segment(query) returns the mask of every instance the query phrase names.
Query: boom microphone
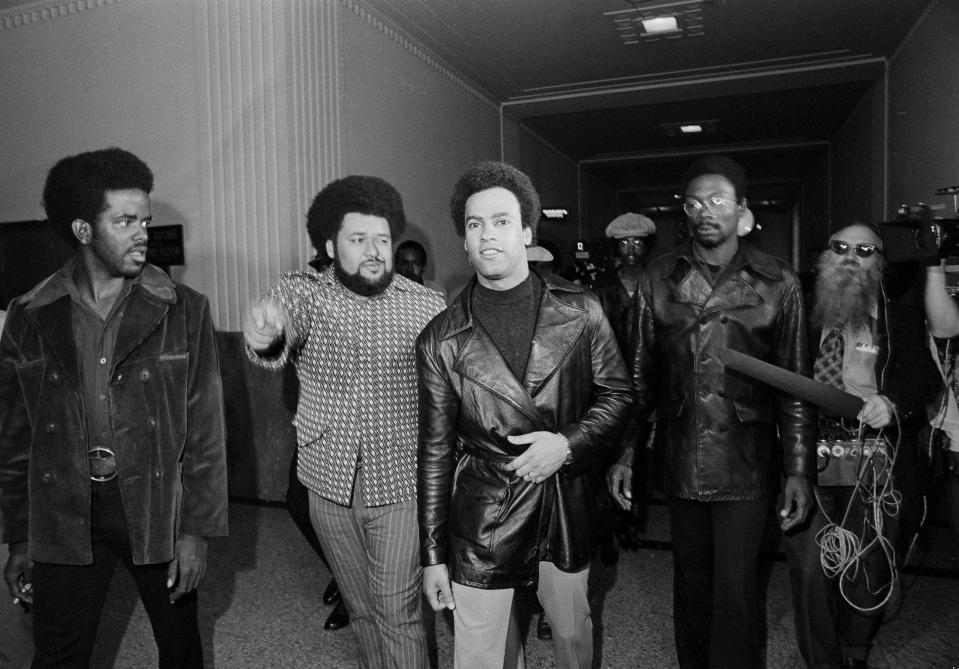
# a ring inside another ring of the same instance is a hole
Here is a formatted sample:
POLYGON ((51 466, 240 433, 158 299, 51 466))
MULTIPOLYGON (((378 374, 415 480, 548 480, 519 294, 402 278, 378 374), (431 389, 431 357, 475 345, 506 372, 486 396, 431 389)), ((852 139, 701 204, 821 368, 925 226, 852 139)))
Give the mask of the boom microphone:
POLYGON ((725 362, 726 366, 818 406, 829 413, 853 420, 857 419, 863 404, 861 399, 834 387, 797 374, 731 349, 725 351, 725 362))

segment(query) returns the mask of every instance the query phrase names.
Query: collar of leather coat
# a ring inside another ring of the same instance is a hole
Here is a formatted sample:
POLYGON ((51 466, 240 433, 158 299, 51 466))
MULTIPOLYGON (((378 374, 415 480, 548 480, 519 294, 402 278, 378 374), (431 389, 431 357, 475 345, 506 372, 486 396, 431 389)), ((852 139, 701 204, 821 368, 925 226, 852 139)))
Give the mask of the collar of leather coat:
MULTIPOLYGON (((744 240, 740 240, 738 249, 731 262, 737 265, 736 269, 747 267, 754 272, 775 281, 781 280, 783 275, 774 257, 758 251, 751 243, 744 240)), ((692 244, 692 240, 688 240, 685 244, 666 257, 661 269, 661 276, 664 280, 673 273, 681 261, 685 263, 689 269, 695 266, 692 244)))
MULTIPOLYGON (((471 309, 471 303, 473 291, 477 283, 476 277, 474 276, 449 307, 440 334, 441 340, 454 336, 466 329, 473 328, 473 315, 471 309)), ((581 294, 585 292, 582 287, 554 275, 543 276, 536 272, 531 270, 532 279, 542 282, 544 292, 548 292, 557 299, 564 301, 563 296, 570 294, 581 294)))

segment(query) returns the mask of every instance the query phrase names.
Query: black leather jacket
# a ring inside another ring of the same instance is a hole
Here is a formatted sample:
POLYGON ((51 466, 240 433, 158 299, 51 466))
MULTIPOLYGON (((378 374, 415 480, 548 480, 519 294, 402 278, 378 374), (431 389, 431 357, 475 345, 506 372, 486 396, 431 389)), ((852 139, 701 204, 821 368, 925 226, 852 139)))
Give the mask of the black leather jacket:
POLYGON ((453 582, 480 588, 507 588, 535 582, 538 561, 549 561, 565 571, 581 569, 589 562, 593 499, 601 483, 595 470, 627 416, 632 402, 628 371, 598 300, 589 292, 558 277, 533 277, 545 283, 524 379, 515 378, 488 333, 474 322, 470 307, 475 278, 450 306, 426 327, 417 341, 420 400, 418 478, 418 504, 422 565, 447 564, 453 582), (517 477, 504 467, 528 447, 510 444, 506 437, 542 430, 561 433, 569 440, 573 461, 544 482, 535 485, 517 477))
POLYGON ((741 374, 725 369, 723 351, 731 348, 808 377, 810 370, 803 302, 798 277, 787 264, 741 241, 740 248, 714 287, 694 260, 690 243, 652 262, 640 283, 640 302, 634 370, 638 412, 643 419, 656 409, 658 422, 656 445, 661 489, 669 496, 702 501, 757 500, 774 495, 780 474, 813 477, 815 473, 815 423, 813 410, 804 403, 741 374))
POLYGON ((631 357, 634 350, 634 338, 638 300, 635 294, 631 296, 624 286, 615 272, 610 272, 597 279, 591 288, 600 301, 623 353, 628 365, 632 363, 631 357))

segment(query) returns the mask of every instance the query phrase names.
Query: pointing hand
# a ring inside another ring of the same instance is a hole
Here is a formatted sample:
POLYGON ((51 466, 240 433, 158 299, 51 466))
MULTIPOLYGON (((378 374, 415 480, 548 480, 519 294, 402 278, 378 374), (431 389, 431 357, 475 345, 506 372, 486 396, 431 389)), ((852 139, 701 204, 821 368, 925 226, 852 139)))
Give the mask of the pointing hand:
POLYGON ((268 350, 283 339, 287 327, 288 315, 284 306, 270 298, 264 298, 250 308, 244 322, 243 332, 245 340, 252 349, 257 352, 263 352, 268 350))

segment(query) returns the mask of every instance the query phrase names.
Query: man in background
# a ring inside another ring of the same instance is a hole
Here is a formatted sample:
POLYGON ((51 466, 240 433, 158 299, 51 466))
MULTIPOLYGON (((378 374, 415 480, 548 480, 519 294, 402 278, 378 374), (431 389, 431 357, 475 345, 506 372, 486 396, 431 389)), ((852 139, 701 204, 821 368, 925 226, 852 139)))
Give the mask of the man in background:
POLYGON ((808 341, 816 355, 813 377, 864 400, 856 422, 843 420, 823 410, 819 418, 819 441, 846 452, 825 454, 820 460, 837 468, 841 460, 857 463, 845 477, 833 475, 834 468, 821 467, 814 511, 809 520, 787 535, 784 545, 789 561, 797 639, 803 657, 809 667, 867 668, 868 653, 881 625, 885 606, 893 595, 894 582, 922 513, 921 454, 917 434, 927 420, 926 406, 938 396, 943 384, 928 344, 922 308, 888 299, 881 281, 885 264, 881 237, 871 225, 854 224, 836 231, 819 259, 808 341))
MULTIPOLYGON (((655 239, 656 227, 652 220, 640 214, 627 213, 618 216, 607 226, 605 233, 618 264, 617 269, 601 276, 594 284, 591 290, 599 297, 627 364, 631 370, 635 348, 635 333, 638 299, 638 284, 646 269, 646 259, 655 239)), ((618 537, 621 548, 635 550, 638 546, 638 528, 643 522, 647 494, 645 482, 648 478, 647 442, 651 431, 651 423, 637 420, 633 416, 624 431, 613 457, 619 462, 613 462, 607 474, 608 485, 615 490, 629 490, 632 509, 616 504, 612 514, 596 520, 602 525, 609 526, 605 533, 609 538, 603 549, 603 558, 607 563, 616 561, 617 555, 613 537, 618 537), (631 474, 638 472, 635 480, 631 474)))
POLYGON ((251 361, 275 371, 292 361, 301 385, 295 418, 298 446, 298 477, 309 490, 310 517, 345 602, 364 668, 397 667, 420 668, 428 664, 419 585, 421 573, 417 558, 416 489, 416 374, 413 343, 425 324, 445 306, 438 294, 393 272, 392 238, 402 233, 406 220, 400 194, 384 180, 369 176, 349 176, 329 184, 317 194, 307 214, 307 228, 314 248, 324 248, 334 263, 323 269, 287 273, 249 313, 243 329, 251 361))
POLYGON ((405 277, 440 293, 446 300, 446 293, 440 284, 424 278, 423 274, 427 265, 427 256, 425 248, 415 240, 406 240, 398 245, 395 252, 395 258, 396 272, 405 277))
POLYGON ((214 332, 207 299, 146 262, 153 173, 139 158, 114 147, 61 159, 48 173, 42 200, 50 223, 77 252, 58 272, 12 302, 0 345, 0 484, 4 537, 11 551, 3 574, 14 602, 32 606, 36 652, 33 667, 88 667, 99 620, 116 563, 121 560, 132 575, 154 632, 161 667, 203 667, 202 647, 197 622, 197 590, 207 567, 207 538, 227 535, 227 485, 222 392, 214 332))

